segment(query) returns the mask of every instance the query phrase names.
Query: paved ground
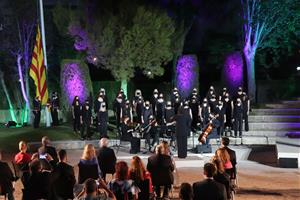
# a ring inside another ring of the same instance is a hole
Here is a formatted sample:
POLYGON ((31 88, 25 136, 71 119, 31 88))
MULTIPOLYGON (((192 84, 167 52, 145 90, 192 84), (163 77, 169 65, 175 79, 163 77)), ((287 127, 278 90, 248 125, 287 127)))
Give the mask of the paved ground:
MULTIPOLYGON (((253 161, 244 160, 250 152, 250 148, 239 146, 235 146, 238 156, 238 182, 239 188, 235 199, 252 200, 256 200, 260 199, 269 200, 293 200, 300 199, 300 169, 284 169, 266 165, 253 161)), ((211 158, 212 154, 189 154, 187 159, 179 159, 175 157, 177 170, 175 176, 176 181, 175 185, 179 185, 183 182, 187 182, 192 183, 203 179, 202 172, 204 163, 208 161, 211 158)), ((82 152, 81 150, 70 150, 68 152, 70 164, 74 165, 77 173, 76 163, 77 164, 82 152)), ((132 155, 126 153, 127 149, 121 149, 117 156, 119 160, 129 161, 132 155)), ((21 190, 22 186, 19 180, 15 185, 16 189, 15 195, 17 200, 21 199, 21 190)), ((143 159, 146 165, 148 154, 139 154, 143 159)), ((5 154, 4 159, 7 161, 12 158, 12 154, 5 154)), ((174 198, 178 197, 178 190, 174 188, 174 198)), ((265 151, 264 154, 265 160, 270 160, 267 156, 268 156, 265 151)), ((257 154, 257 158, 262 155, 257 154)), ((270 158, 274 155, 270 154, 270 158)), ((255 155, 251 155, 251 157, 255 157, 255 155)), ((260 158, 257 160, 264 160, 260 158)))

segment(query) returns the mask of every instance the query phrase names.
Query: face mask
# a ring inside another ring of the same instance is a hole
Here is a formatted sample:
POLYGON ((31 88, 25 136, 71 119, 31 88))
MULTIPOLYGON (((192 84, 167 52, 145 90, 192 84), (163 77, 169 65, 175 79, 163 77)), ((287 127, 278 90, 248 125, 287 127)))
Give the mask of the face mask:
POLYGON ((154 94, 154 97, 157 98, 159 96, 156 94, 154 94))
POLYGON ((205 103, 202 105, 206 107, 207 105, 207 103, 205 103))
POLYGON ((122 98, 117 98, 117 102, 120 103, 122 102, 122 98))

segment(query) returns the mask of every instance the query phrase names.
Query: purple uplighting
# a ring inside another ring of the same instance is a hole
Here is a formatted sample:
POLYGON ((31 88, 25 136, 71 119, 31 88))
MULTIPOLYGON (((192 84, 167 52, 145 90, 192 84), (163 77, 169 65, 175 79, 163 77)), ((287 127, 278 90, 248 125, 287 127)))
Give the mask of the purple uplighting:
POLYGON ((82 69, 78 63, 69 63, 64 66, 62 73, 63 76, 61 82, 62 82, 63 90, 63 94, 66 98, 68 101, 69 105, 71 105, 73 100, 75 96, 79 96, 80 101, 84 103, 84 100, 88 98, 89 93, 86 85, 82 69))
POLYGON ((239 86, 243 86, 243 60, 241 55, 240 52, 235 52, 233 53, 228 55, 225 61, 224 67, 223 70, 223 76, 226 87, 228 88, 231 93, 235 93, 237 90, 239 86))
POLYGON ((176 73, 177 87, 179 90, 180 95, 184 98, 188 97, 194 87, 197 87, 197 76, 198 78, 197 69, 198 65, 197 61, 197 57, 194 55, 184 55, 179 58, 176 69, 176 73))

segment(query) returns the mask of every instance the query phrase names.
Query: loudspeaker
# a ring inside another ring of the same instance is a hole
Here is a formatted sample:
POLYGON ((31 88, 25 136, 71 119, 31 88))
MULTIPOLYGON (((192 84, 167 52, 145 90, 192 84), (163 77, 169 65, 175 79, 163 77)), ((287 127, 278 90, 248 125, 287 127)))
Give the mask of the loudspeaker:
POLYGON ((8 128, 12 127, 16 127, 17 123, 14 121, 8 121, 6 124, 7 129, 8 128))
POLYGON ((196 148, 196 152, 199 153, 211 153, 212 152, 212 148, 210 144, 204 144, 202 145, 197 145, 196 148))
POLYGON ((298 159, 296 158, 279 158, 279 167, 284 168, 298 168, 298 159))

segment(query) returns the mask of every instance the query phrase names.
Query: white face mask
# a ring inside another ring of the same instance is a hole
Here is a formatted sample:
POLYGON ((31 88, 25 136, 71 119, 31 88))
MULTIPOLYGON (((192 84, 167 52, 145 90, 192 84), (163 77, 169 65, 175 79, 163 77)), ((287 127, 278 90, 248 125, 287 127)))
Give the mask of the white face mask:
POLYGON ((207 106, 207 103, 204 103, 203 106, 207 106))
POLYGON ((158 96, 158 94, 154 94, 154 97, 157 98, 158 96))
POLYGON ((103 102, 103 98, 99 97, 98 100, 99 102, 103 102))
POLYGON ((117 98, 117 102, 120 103, 122 102, 122 99, 121 98, 117 98))

